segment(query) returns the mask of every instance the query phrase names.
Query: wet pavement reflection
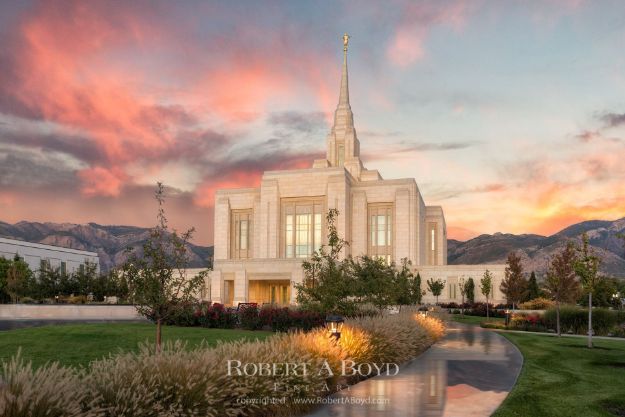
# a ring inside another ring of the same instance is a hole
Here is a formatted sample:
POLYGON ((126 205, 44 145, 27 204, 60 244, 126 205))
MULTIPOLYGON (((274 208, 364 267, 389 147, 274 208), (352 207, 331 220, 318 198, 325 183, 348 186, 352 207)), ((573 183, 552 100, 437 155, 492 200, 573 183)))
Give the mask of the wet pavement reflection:
POLYGON ((491 415, 505 398, 514 385, 522 366, 523 358, 517 348, 502 336, 479 327, 450 323, 445 337, 422 355, 402 367, 397 376, 381 376, 369 379, 333 395, 332 398, 343 402, 323 406, 310 415, 315 417, 330 416, 361 417, 376 416, 426 416, 431 417, 446 416, 481 417, 491 415))

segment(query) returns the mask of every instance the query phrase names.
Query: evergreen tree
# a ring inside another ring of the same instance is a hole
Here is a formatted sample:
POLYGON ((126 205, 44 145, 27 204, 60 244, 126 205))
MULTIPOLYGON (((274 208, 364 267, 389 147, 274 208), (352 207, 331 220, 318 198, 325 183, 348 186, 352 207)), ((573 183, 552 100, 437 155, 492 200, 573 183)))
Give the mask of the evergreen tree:
POLYGON ((525 301, 532 300, 540 297, 541 296, 541 292, 539 286, 537 282, 536 276, 534 271, 532 271, 528 283, 526 299, 525 301))
POLYGON ((471 304, 475 303, 475 285, 474 281, 472 277, 469 277, 465 285, 466 287, 466 295, 467 301, 470 305, 471 304))

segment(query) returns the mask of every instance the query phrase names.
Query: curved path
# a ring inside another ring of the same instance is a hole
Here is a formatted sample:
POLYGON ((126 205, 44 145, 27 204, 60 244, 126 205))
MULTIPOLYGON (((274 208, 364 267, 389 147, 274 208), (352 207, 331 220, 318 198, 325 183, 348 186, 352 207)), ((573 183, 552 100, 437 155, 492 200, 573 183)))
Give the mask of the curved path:
POLYGON ((447 335, 423 354, 402 367, 397 376, 381 376, 368 379, 333 395, 331 399, 334 403, 319 408, 309 416, 320 417, 339 416, 343 417, 398 416, 404 417, 419 416, 435 417, 442 416, 483 417, 490 416, 500 405, 514 385, 522 366, 523 357, 516 347, 501 335, 481 328, 452 322, 448 327, 447 335))

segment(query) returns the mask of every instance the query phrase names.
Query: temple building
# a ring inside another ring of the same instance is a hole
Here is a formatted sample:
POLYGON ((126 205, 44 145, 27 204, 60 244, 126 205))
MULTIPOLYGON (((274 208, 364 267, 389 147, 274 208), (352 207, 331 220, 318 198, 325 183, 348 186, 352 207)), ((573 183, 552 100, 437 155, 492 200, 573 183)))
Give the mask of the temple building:
MULTIPOLYGON (((480 299, 479 281, 487 267, 494 275, 492 299, 497 303, 503 300, 498 286, 504 272, 504 265, 447 265, 447 237, 445 217, 442 206, 427 206, 414 178, 386 179, 376 170, 365 168, 360 155, 360 144, 355 127, 349 96, 347 51, 349 38, 345 34, 339 98, 332 127, 326 138, 326 157, 312 162, 312 168, 264 172, 259 188, 225 189, 217 190, 215 197, 214 232, 214 269, 211 273, 209 291, 211 301, 235 306, 242 302, 271 303, 286 305, 295 303, 295 284, 303 281, 302 261, 326 242, 325 214, 331 209, 338 209, 337 227, 339 235, 350 243, 344 250, 344 256, 371 255, 398 263, 405 257, 422 276, 422 289, 426 290, 426 279, 432 278, 445 280, 446 286, 438 302, 460 302, 459 280, 472 277, 476 284, 476 298, 480 299)), ((433 301, 434 297, 428 292, 424 300, 433 301)))

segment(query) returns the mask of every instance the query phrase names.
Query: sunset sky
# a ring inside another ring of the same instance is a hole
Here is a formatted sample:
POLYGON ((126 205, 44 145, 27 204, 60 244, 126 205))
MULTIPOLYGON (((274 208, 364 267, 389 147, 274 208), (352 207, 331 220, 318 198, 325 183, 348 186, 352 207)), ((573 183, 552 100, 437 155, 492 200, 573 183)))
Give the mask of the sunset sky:
POLYGON ((365 167, 379 169, 384 178, 415 178, 428 205, 443 205, 450 237, 464 240, 477 234, 499 232, 551 234, 570 224, 587 219, 625 218, 625 2, 621 1, 368 1, 97 2, 9 1, 0 3, 0 220, 13 223, 21 220, 149 226, 155 224, 154 184, 159 179, 168 186, 167 208, 172 226, 197 228, 196 244, 212 244, 214 189, 257 185, 264 170, 307 168, 325 152, 325 138, 338 97, 343 32, 351 34, 349 55, 350 97, 365 167))

